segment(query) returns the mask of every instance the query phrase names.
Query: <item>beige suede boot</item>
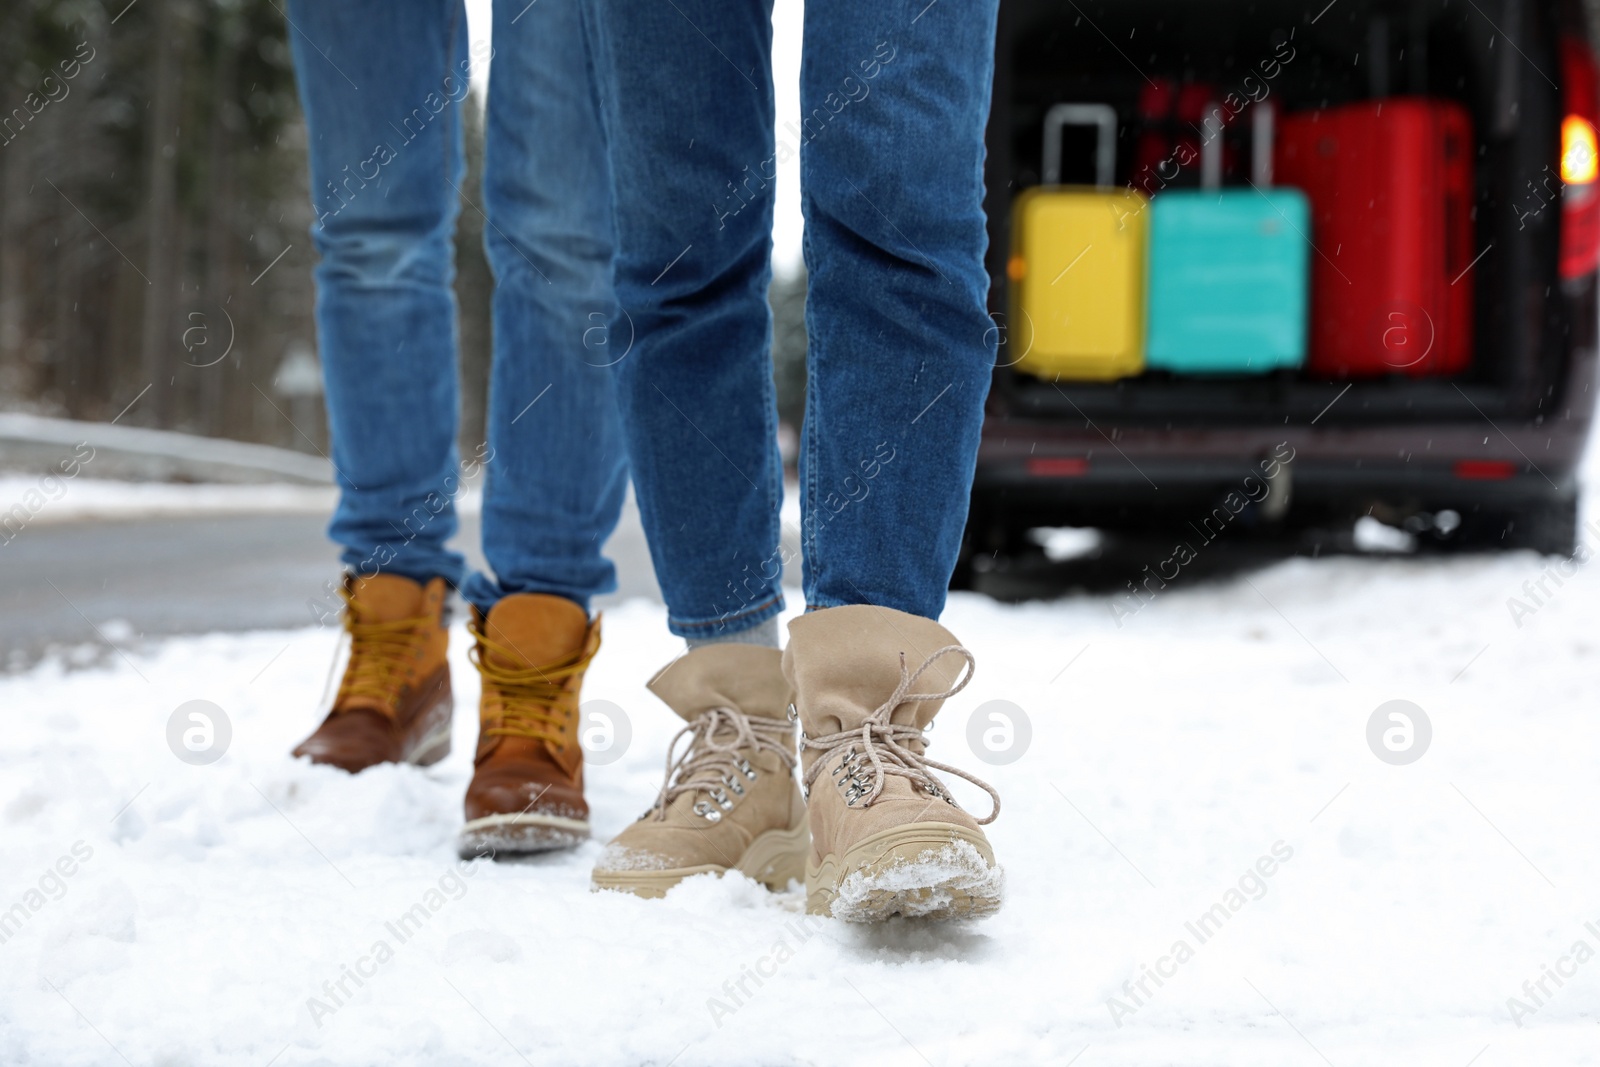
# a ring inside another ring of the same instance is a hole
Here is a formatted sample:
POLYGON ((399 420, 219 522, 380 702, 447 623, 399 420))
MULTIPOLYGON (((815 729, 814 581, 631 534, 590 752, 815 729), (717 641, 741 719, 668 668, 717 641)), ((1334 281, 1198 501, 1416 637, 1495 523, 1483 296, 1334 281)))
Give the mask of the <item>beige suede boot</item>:
POLYGON ((929 619, 875 606, 847 606, 817 610, 792 621, 783 663, 802 727, 802 765, 812 843, 806 871, 808 912, 853 921, 879 921, 894 916, 941 918, 981 917, 999 910, 1004 876, 980 827, 994 820, 1000 799, 990 786, 956 768, 927 759, 925 732, 945 699, 960 691, 971 677, 974 660, 948 630, 929 619), (995 810, 979 821, 960 808, 930 767, 960 776, 989 792, 995 810))
POLYGON ((806 812, 793 775, 796 763, 793 727, 786 717, 787 687, 778 650, 742 644, 714 644, 693 650, 667 666, 649 684, 650 690, 689 723, 669 745, 666 778, 656 804, 608 845, 592 873, 592 888, 628 891, 644 897, 659 897, 683 879, 701 873, 737 870, 777 890, 803 877, 807 842, 806 812), (673 753, 687 734, 688 748, 674 761, 673 753))

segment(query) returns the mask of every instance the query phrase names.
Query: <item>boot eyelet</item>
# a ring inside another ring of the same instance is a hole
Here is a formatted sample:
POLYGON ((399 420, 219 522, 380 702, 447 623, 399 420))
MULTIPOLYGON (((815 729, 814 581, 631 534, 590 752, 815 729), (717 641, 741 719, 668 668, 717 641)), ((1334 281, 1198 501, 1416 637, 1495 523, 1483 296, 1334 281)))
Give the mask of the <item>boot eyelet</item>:
POLYGON ((698 801, 694 806, 694 810, 696 814, 700 815, 708 821, 714 823, 719 822, 722 817, 721 811, 704 801, 698 801))
POLYGON ((787 707, 787 717, 790 722, 794 722, 798 721, 798 714, 797 709, 794 703, 790 702, 787 707))
POLYGON ((758 775, 757 771, 753 768, 747 759, 740 758, 737 764, 738 768, 748 780, 753 781, 757 779, 758 775))
POLYGON ((742 796, 746 793, 744 787, 737 777, 731 774, 725 774, 722 779, 725 786, 738 796, 742 796))
POLYGON ((708 790, 708 795, 712 798, 723 811, 731 810, 733 806, 732 800, 719 788, 712 788, 708 790))

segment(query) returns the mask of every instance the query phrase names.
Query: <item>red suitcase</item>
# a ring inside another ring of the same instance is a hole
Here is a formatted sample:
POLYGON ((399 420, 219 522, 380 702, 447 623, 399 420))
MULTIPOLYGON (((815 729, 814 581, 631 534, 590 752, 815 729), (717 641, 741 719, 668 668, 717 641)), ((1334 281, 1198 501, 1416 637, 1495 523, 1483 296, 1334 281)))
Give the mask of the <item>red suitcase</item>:
POLYGON ((1284 117, 1276 153, 1277 184, 1304 189, 1312 205, 1312 305, 1308 372, 1335 377, 1377 376, 1395 373, 1418 376, 1451 374, 1469 365, 1472 349, 1473 177, 1473 136, 1468 112, 1453 102, 1419 98, 1391 98, 1284 117))

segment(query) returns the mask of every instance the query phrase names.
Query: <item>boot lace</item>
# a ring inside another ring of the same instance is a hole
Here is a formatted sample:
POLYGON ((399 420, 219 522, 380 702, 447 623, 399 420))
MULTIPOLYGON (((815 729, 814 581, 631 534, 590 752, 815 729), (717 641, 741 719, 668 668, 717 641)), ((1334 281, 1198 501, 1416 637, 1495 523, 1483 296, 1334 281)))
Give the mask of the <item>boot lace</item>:
POLYGON ((492 686, 500 697, 501 711, 498 722, 483 727, 484 736, 515 736, 544 741, 560 747, 566 743, 566 731, 577 710, 579 693, 564 686, 569 679, 583 674, 597 650, 581 649, 565 659, 550 665, 521 668, 503 666, 489 657, 490 651, 513 663, 523 657, 516 650, 488 638, 478 621, 472 620, 466 627, 477 643, 468 652, 469 659, 480 673, 486 687, 492 686))
POLYGON ((714 707, 701 714, 676 734, 669 746, 664 784, 650 813, 658 822, 665 819, 668 806, 681 794, 704 791, 716 805, 703 800, 695 805, 696 813, 712 822, 719 821, 723 811, 731 810, 736 798, 746 792, 741 780, 754 781, 759 774, 749 761, 748 754, 774 753, 791 775, 798 761, 785 742, 793 737, 793 727, 786 721, 750 716, 730 707, 714 707), (692 740, 682 754, 674 758, 679 743, 686 735, 692 740))
POLYGON ((847 784, 846 805, 868 807, 880 797, 890 775, 904 778, 929 795, 959 807, 929 767, 963 778, 987 793, 994 804, 990 815, 976 821, 982 826, 994 822, 1000 810, 1000 798, 994 787, 965 771, 927 758, 923 753, 928 741, 923 730, 912 723, 894 723, 890 717, 901 705, 930 700, 944 700, 960 692, 969 683, 976 665, 972 653, 960 645, 950 645, 934 651, 915 672, 908 672, 904 652, 900 657, 900 682, 887 700, 866 718, 860 728, 810 738, 802 734, 801 747, 823 753, 803 776, 807 796, 824 768, 839 758, 833 773, 838 780, 847 784), (961 677, 946 692, 909 695, 912 686, 936 661, 948 654, 956 654, 966 662, 961 677))
POLYGON ((363 697, 376 701, 386 715, 392 718, 397 712, 396 706, 400 689, 410 676, 416 653, 416 638, 421 629, 433 621, 431 614, 383 622, 361 621, 361 607, 347 587, 338 591, 345 603, 344 628, 350 636, 350 654, 333 707, 335 712, 342 711, 351 697, 363 697))

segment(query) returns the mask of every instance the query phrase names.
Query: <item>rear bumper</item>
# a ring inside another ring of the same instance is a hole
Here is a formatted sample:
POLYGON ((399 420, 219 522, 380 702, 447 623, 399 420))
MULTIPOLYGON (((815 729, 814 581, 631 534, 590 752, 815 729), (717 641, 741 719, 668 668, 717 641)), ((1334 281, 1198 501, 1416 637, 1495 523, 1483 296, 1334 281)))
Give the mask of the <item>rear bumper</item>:
POLYGON ((1481 507, 1515 510, 1534 500, 1576 494, 1576 471, 1589 431, 1588 410, 1544 425, 1475 423, 1380 425, 1330 429, 1301 426, 1159 430, 1009 417, 992 417, 986 425, 975 482, 975 507, 1002 510, 1010 524, 1110 526, 1137 524, 1216 503, 1233 491, 1257 501, 1267 493, 1263 478, 1284 468, 1288 479, 1274 479, 1277 488, 1287 490, 1288 513, 1298 518, 1364 514, 1381 509, 1420 511, 1481 507))

